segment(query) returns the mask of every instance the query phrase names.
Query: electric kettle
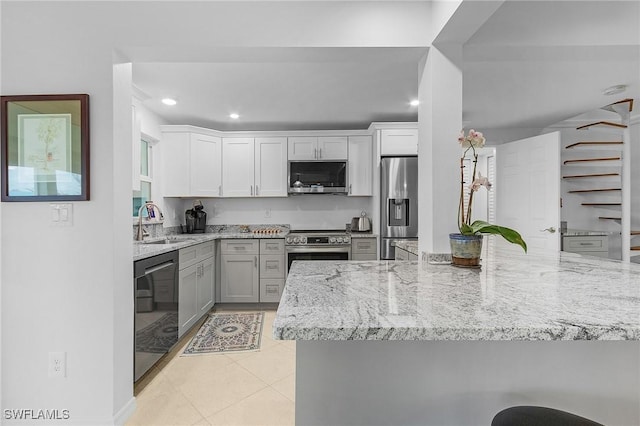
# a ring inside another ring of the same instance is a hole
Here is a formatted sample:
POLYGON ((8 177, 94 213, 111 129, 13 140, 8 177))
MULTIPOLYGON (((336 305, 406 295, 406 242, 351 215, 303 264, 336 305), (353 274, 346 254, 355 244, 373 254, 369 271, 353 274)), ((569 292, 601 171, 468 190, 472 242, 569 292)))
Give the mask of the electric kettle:
POLYGON ((353 217, 351 223, 351 232, 371 232, 371 224, 370 219, 366 216, 366 212, 362 211, 360 217, 353 217))

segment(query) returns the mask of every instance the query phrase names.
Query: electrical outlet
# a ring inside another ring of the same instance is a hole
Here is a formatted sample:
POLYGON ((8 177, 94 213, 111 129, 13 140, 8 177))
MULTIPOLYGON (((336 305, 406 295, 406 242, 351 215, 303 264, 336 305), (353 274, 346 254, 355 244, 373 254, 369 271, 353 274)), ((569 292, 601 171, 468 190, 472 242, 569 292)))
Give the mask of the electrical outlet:
POLYGON ((48 374, 50 378, 62 377, 62 378, 66 377, 66 352, 49 352, 49 363, 48 374))

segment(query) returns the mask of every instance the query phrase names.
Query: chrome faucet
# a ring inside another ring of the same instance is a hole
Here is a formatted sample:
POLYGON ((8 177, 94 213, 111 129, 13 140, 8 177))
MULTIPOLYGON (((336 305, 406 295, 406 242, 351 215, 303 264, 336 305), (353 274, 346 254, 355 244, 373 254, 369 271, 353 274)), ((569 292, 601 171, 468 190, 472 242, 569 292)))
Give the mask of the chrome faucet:
POLYGON ((162 218, 163 216, 162 212, 159 206, 152 202, 145 202, 140 208, 138 212, 138 216, 139 218, 138 222, 138 226, 136 238, 137 241, 143 241, 145 235, 145 231, 143 230, 142 223, 142 212, 143 208, 146 208, 150 206, 153 208, 153 207, 157 208, 159 214, 159 218, 162 218))

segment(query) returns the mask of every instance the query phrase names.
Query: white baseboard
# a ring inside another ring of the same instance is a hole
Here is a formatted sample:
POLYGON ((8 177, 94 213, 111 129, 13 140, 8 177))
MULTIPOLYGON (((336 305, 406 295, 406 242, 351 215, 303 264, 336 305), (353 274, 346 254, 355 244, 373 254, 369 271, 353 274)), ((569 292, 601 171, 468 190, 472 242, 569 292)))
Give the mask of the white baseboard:
POLYGON ((128 419, 132 416, 136 408, 136 398, 132 397, 115 415, 113 419, 113 425, 119 426, 125 424, 128 419))

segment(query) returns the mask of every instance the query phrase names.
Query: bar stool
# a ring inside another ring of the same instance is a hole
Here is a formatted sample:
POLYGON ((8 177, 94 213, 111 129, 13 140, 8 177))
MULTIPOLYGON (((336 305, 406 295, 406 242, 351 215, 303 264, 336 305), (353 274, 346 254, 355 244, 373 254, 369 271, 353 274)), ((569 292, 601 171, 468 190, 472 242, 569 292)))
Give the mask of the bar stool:
POLYGON ((577 415, 551 408, 534 406, 517 406, 510 407, 501 411, 495 415, 490 426, 604 426, 604 425, 577 415))

